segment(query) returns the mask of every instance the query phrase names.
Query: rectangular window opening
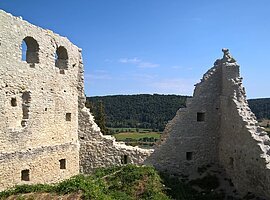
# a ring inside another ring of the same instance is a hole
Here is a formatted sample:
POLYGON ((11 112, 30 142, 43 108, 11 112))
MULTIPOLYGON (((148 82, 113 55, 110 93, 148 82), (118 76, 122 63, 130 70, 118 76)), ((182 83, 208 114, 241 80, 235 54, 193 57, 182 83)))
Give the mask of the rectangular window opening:
POLYGON ((229 160, 229 165, 232 170, 234 167, 234 158, 230 157, 229 160))
POLYGON ((71 121, 71 113, 66 113, 66 121, 71 121))
POLYGON ((66 169, 66 159, 60 159, 59 161, 60 165, 60 169, 66 169))
POLYGON ((60 69, 60 74, 65 74, 65 70, 64 69, 60 69))
POLYGON ((24 181, 30 181, 30 173, 29 169, 25 169, 27 170, 22 170, 21 173, 21 180, 24 181))
POLYGON ((128 155, 122 155, 121 158, 121 164, 128 164, 128 155))
POLYGON ((11 98, 11 105, 12 107, 16 107, 17 106, 17 102, 16 98, 11 98))
POLYGON ((193 156, 193 152, 186 152, 186 160, 192 160, 193 156))
POLYGON ((201 112, 198 112, 197 115, 197 120, 198 122, 205 121, 205 113, 201 112))

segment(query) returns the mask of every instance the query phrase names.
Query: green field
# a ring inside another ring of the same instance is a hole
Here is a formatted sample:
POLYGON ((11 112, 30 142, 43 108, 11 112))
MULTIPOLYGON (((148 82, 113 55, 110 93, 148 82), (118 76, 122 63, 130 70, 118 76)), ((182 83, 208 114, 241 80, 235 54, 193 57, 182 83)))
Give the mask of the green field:
POLYGON ((109 130, 116 139, 118 141, 126 142, 125 143, 126 145, 137 146, 139 146, 143 148, 148 148, 154 146, 154 145, 160 138, 161 134, 160 132, 156 132, 152 129, 148 129, 132 128, 109 128, 109 130))
POLYGON ((130 132, 136 132, 143 133, 156 132, 152 129, 149 129, 137 128, 107 128, 114 133, 130 132))
POLYGON ((139 133, 141 132, 121 132, 123 133, 114 134, 114 136, 117 140, 122 141, 123 141, 128 138, 134 139, 135 140, 139 140, 141 138, 151 138, 160 139, 161 134, 157 132, 139 133))

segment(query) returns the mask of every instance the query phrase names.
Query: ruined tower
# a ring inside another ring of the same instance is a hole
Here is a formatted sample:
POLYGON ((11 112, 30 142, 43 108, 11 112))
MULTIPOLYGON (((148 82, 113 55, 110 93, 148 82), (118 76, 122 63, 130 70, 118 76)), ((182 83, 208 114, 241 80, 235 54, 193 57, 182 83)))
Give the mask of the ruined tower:
POLYGON ((215 165, 224 169, 227 175, 232 181, 239 193, 244 194, 251 192, 263 196, 270 197, 270 169, 268 152, 270 148, 270 140, 264 129, 258 126, 255 116, 251 111, 248 105, 244 88, 242 85, 242 79, 239 74, 239 66, 229 53, 228 49, 223 49, 224 57, 216 61, 213 67, 204 74, 201 82, 195 85, 194 93, 192 98, 187 99, 187 103, 186 108, 180 108, 177 112, 176 116, 169 122, 165 130, 167 137, 155 150, 153 154, 148 158, 147 163, 151 163, 158 169, 169 173, 187 175, 190 177, 198 172, 199 167, 215 165))

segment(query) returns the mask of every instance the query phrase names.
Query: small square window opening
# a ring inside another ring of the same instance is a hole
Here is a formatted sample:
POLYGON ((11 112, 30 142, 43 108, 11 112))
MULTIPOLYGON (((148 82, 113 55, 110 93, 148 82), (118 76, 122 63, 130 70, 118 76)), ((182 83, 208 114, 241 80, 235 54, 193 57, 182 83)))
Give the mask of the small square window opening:
POLYGON ((21 173, 21 180, 24 181, 30 181, 30 173, 29 169, 25 169, 27 170, 22 170, 21 173))
POLYGON ((66 159, 60 159, 59 161, 60 165, 60 169, 66 169, 66 159))
POLYGON ((71 113, 66 113, 66 121, 71 121, 71 113))
POLYGON ((193 156, 193 152, 186 152, 186 160, 192 160, 193 156))
POLYGON ((205 121, 205 113, 199 112, 197 114, 197 121, 200 122, 205 121))

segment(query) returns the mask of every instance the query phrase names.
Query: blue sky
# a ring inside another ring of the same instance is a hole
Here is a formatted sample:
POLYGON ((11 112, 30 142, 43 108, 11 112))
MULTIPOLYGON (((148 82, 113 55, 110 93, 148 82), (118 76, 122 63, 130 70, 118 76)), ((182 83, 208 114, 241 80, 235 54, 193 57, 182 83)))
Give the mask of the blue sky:
POLYGON ((269 59, 270 55, 270 0, 228 0, 224 1, 214 0, 85 0, 48 0, 44 1, 38 0, 0 0, 0 8, 43 28, 50 29, 59 34, 67 37, 75 44, 83 49, 83 55, 85 70, 85 91, 88 96, 119 94, 157 93, 168 94, 192 95, 195 83, 199 81, 202 76, 213 64, 216 59, 222 57, 221 47, 229 48, 231 53, 241 66, 241 75, 243 76, 248 98, 270 97, 269 83, 270 67, 269 59))

